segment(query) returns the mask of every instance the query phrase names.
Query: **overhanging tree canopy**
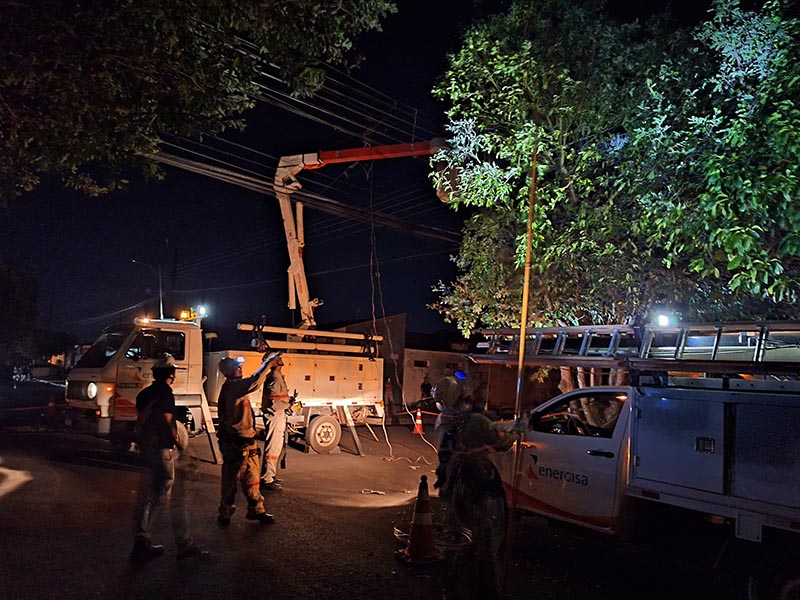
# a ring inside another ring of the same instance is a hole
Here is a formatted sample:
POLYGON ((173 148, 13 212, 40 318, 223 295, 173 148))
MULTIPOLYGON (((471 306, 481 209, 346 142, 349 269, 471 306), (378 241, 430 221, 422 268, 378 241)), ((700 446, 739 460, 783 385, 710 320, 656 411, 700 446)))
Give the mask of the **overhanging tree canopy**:
POLYGON ((450 148, 437 157, 447 163, 444 172, 457 173, 455 183, 439 178, 455 204, 480 207, 481 213, 469 224, 457 263, 464 274, 451 286, 440 284, 441 302, 435 307, 466 331, 476 325, 518 325, 521 288, 519 266, 524 258, 524 234, 532 151, 538 149, 539 185, 534 237, 534 284, 531 295, 531 321, 604 320, 629 311, 639 300, 632 294, 652 257, 641 255, 636 241, 627 237, 629 202, 611 184, 623 141, 626 117, 642 99, 647 68, 654 63, 655 43, 639 25, 612 23, 596 3, 568 3, 551 0, 539 3, 516 2, 508 11, 472 28, 434 94, 450 103, 450 148))
POLYGON ((43 174, 57 175, 68 185, 96 195, 119 185, 119 169, 154 153, 163 134, 190 136, 218 133, 228 127, 242 127, 241 112, 253 105, 250 95, 266 61, 278 67, 284 79, 300 93, 314 91, 322 82, 322 63, 342 61, 351 49, 354 35, 380 27, 380 19, 396 9, 390 0, 304 0, 271 2, 123 0, 77 3, 64 0, 0 0, 0 21, 5 25, 0 40, 0 203, 36 186, 43 174))
POLYGON ((689 35, 675 28, 612 23, 596 3, 567 3, 551 0, 532 7, 524 2, 515 3, 508 12, 470 29, 435 94, 450 103, 451 148, 440 155, 455 178, 435 178, 451 192, 451 202, 479 207, 483 214, 469 224, 457 263, 462 272, 456 283, 439 285, 440 301, 435 307, 465 332, 477 325, 519 325, 519 303, 530 158, 534 145, 539 151, 539 202, 535 219, 530 320, 549 323, 614 322, 635 314, 656 303, 682 303, 687 318, 789 317, 798 314, 791 303, 797 291, 797 215, 800 121, 795 104, 800 76, 790 57, 798 54, 797 22, 782 16, 782 6, 770 2, 763 13, 743 12, 735 0, 718 0, 715 17, 689 35), (501 249, 513 243, 515 254, 501 249))
POLYGON ((761 12, 741 10, 738 0, 718 0, 713 17, 695 30, 693 47, 685 56, 667 59, 649 83, 650 94, 638 108, 619 182, 636 201, 643 218, 636 224, 637 236, 664 247, 664 265, 671 271, 687 272, 693 285, 681 294, 694 318, 788 318, 800 315, 796 307, 800 281, 800 68, 796 59, 800 50, 800 21, 782 16, 791 3, 769 2, 761 12))

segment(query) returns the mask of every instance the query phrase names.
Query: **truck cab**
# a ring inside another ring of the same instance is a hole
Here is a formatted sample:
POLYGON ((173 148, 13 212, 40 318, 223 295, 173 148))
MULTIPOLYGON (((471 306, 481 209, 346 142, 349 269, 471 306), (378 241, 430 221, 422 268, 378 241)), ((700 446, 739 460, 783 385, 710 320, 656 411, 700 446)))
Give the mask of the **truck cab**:
POLYGON ((203 364, 202 331, 196 322, 167 319, 136 319, 133 323, 116 325, 106 328, 68 375, 66 393, 68 408, 68 424, 85 429, 97 434, 118 438, 131 434, 136 421, 136 395, 152 382, 152 367, 155 361, 169 353, 176 367, 176 377, 173 386, 177 405, 184 408, 180 417, 190 423, 203 423, 202 406, 205 401, 202 370, 203 364))
POLYGON ((530 429, 520 447, 521 459, 516 478, 514 469, 514 454, 510 452, 496 455, 495 459, 508 496, 516 479, 518 506, 524 510, 598 530, 612 532, 617 529, 629 451, 630 398, 631 390, 626 387, 597 387, 576 390, 559 396, 534 409, 530 415, 530 429))

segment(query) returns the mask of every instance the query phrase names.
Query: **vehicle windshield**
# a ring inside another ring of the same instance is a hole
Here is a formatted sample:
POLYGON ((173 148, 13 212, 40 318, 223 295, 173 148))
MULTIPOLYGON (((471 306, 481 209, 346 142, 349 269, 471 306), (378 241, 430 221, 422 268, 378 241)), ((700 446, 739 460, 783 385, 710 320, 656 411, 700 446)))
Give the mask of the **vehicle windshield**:
POLYGON ((77 364, 75 368, 100 368, 106 365, 111 358, 115 355, 133 328, 133 324, 128 325, 118 325, 107 328, 90 348, 83 356, 77 364))

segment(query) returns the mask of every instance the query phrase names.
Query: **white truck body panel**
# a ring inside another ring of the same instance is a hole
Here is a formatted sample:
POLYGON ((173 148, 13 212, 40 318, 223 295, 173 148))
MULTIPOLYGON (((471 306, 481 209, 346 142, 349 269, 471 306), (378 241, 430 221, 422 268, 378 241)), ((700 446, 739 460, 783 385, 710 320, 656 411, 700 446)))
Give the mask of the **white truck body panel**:
POLYGON ((735 496, 798 508, 800 504, 800 437, 796 428, 800 423, 800 406, 758 405, 737 405, 734 447, 738 449, 732 477, 731 494, 735 496))
MULTIPOLYGON (((629 409, 627 404, 619 414, 610 437, 591 437, 532 430, 527 433, 522 449, 523 457, 520 470, 517 501, 521 507, 536 513, 600 530, 611 530, 615 527, 621 499, 621 482, 627 465, 629 409)), ((592 388, 574 391, 557 397, 537 408, 534 412, 538 414, 563 414, 565 404, 578 403, 595 389, 614 397, 629 393, 629 388, 617 387, 613 388, 592 388)), ((496 455, 501 462, 501 473, 508 492, 511 488, 513 465, 513 453, 496 455)))
POLYGON ((796 477, 800 463, 800 441, 795 430, 800 423, 800 398, 797 394, 766 391, 743 391, 662 388, 640 388, 636 393, 634 408, 636 416, 632 421, 630 475, 625 493, 736 520, 736 535, 756 541, 761 540, 763 525, 789 530, 800 530, 800 480, 796 477))
POLYGON ((724 404, 720 398, 709 398, 701 402, 695 400, 697 392, 693 390, 681 390, 653 388, 635 392, 636 418, 634 425, 632 442, 634 461, 631 471, 630 483, 638 479, 665 482, 690 489, 703 490, 720 494, 724 492, 724 404))
MULTIPOLYGON (((383 358, 371 359, 359 356, 324 355, 283 353, 282 357, 284 364, 283 372, 291 395, 297 390, 297 399, 302 408, 345 407, 374 407, 376 416, 383 417, 382 385, 383 358)), ((252 351, 219 351, 206 354, 206 371, 209 375, 206 384, 206 393, 212 406, 216 405, 224 378, 219 372, 216 366, 223 357, 230 357, 242 361, 244 375, 248 376, 261 365, 263 353, 252 351)), ((250 394, 250 401, 256 413, 260 414, 262 390, 258 389, 250 394)))
MULTIPOLYGON (((753 382, 744 382, 741 390, 701 388, 651 387, 588 387, 561 395, 531 411, 531 428, 521 446, 522 458, 517 478, 517 504, 524 510, 609 532, 617 530, 622 515, 624 495, 668 504, 734 520, 737 536, 760 542, 764 525, 792 531, 800 531, 800 478, 796 477, 800 463, 800 397, 796 393, 754 389, 753 382), (590 400, 604 397, 622 399, 612 433, 589 425, 579 431, 566 426, 576 418, 588 420, 590 400)), ((498 454, 495 459, 509 496, 513 480, 513 452, 498 454)))

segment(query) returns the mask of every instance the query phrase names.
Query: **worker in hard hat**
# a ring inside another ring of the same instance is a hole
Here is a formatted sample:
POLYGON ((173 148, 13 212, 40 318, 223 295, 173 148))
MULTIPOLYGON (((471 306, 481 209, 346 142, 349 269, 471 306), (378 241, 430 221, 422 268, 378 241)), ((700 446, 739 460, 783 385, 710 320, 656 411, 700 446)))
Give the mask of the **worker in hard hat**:
POLYGON ((467 398, 462 380, 452 376, 448 376, 440 379, 433 388, 432 392, 437 408, 440 412, 436 421, 436 428, 440 433, 438 449, 438 458, 439 462, 435 471, 437 478, 433 485, 439 492, 439 497, 447 497, 446 481, 449 462, 456 451, 462 450, 457 434, 460 429, 466 421, 467 414, 463 409, 463 400, 467 398))
POLYGON ((277 477, 279 462, 284 451, 288 411, 291 411, 291 399, 283 371, 284 362, 282 357, 278 357, 272 364, 263 388, 261 409, 264 416, 267 431, 265 447, 265 453, 261 473, 261 479, 260 490, 272 492, 280 491, 283 481, 277 477))
POLYGON ((142 474, 136 509, 134 545, 130 555, 132 561, 143 562, 164 554, 164 547, 151 541, 151 528, 162 508, 169 499, 173 535, 176 543, 178 560, 194 557, 207 557, 209 553, 196 545, 189 531, 187 509, 187 463, 188 433, 182 423, 177 422, 175 399, 172 387, 176 374, 176 368, 171 356, 167 355, 152 365, 152 383, 141 391, 136 398, 137 419, 136 428, 136 439, 141 456, 147 461, 148 471, 142 474))
POLYGON ((443 527, 462 526, 473 533, 474 563, 469 567, 481 575, 478 597, 495 597, 501 588, 501 569, 500 554, 506 523, 506 507, 505 494, 500 475, 491 459, 492 452, 508 450, 527 427, 527 419, 522 419, 512 427, 492 421, 484 412, 486 398, 480 391, 480 385, 466 394, 466 386, 455 378, 436 384, 440 396, 448 407, 440 415, 437 424, 442 431, 435 487, 439 488, 439 495, 450 502, 443 527))
POLYGON ((454 377, 445 377, 437 383, 433 391, 437 404, 441 412, 437 419, 436 427, 441 433, 438 452, 439 464, 436 470, 437 479, 433 487, 439 490, 440 497, 449 497, 447 482, 451 459, 458 453, 468 453, 486 449, 505 450, 511 447, 516 437, 492 421, 484 412, 485 400, 480 386, 474 391, 470 390, 461 379, 454 377))
POLYGON ((236 485, 239 481, 247 501, 247 512, 244 518, 266 524, 274 523, 274 517, 265 511, 264 500, 259 489, 260 451, 256 441, 255 417, 248 395, 259 388, 262 382, 262 376, 270 365, 281 355, 279 351, 266 356, 260 367, 249 377, 243 378, 241 364, 233 358, 223 358, 219 364, 219 369, 226 379, 220 391, 218 404, 219 424, 218 438, 223 461, 221 483, 221 498, 219 508, 218 523, 223 526, 228 525, 235 510, 236 485))

